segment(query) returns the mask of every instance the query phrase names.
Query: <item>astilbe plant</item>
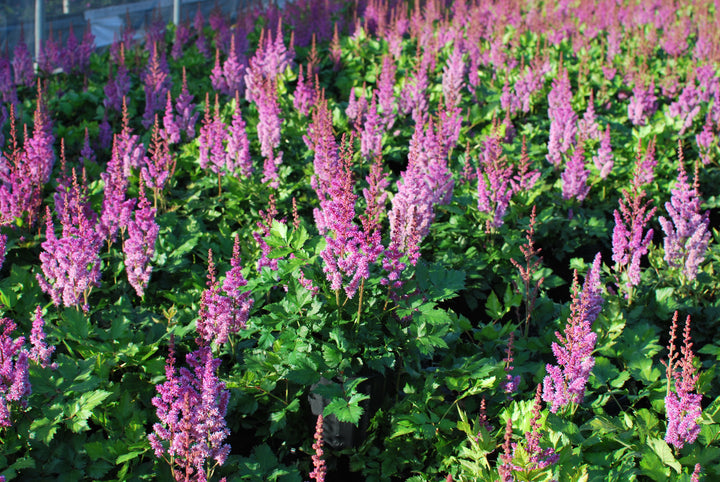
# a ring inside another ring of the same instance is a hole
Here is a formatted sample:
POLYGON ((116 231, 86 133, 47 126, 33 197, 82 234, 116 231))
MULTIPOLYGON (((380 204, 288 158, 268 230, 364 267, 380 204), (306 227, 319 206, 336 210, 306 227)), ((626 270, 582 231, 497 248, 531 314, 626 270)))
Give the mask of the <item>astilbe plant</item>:
POLYGON ((276 207, 276 203, 274 194, 270 194, 267 209, 258 211, 261 220, 256 223, 260 231, 254 231, 253 236, 261 250, 261 255, 257 263, 257 270, 262 272, 262 268, 267 267, 273 271, 278 269, 279 258, 269 258, 272 248, 267 242, 265 238, 269 237, 274 220, 285 225, 285 219, 275 220, 278 213, 276 207))
POLYGON ((146 163, 141 169, 140 176, 144 181, 147 186, 153 190, 154 206, 156 209, 158 205, 158 200, 163 200, 163 191, 168 182, 172 177, 174 173, 176 165, 175 157, 170 153, 167 139, 163 138, 158 122, 157 114, 152 133, 149 157, 146 157, 146 163))
POLYGON ((619 201, 620 210, 615 209, 613 213, 615 224, 613 231, 612 242, 613 254, 612 258, 615 263, 613 268, 616 273, 616 280, 619 288, 624 289, 626 297, 631 303, 632 299, 632 289, 640 283, 641 270, 640 263, 641 257, 647 253, 653 236, 653 228, 645 231, 645 227, 654 215, 656 208, 650 206, 650 201, 644 202, 643 199, 645 194, 640 185, 639 177, 634 175, 630 191, 623 189, 623 196, 619 201))
MULTIPOLYGON (((695 136, 696 144, 698 148, 701 160, 704 165, 708 165, 713 157, 712 155, 713 147, 718 146, 718 139, 713 130, 713 122, 710 114, 708 114, 702 131, 695 136)), ((720 99, 715 102, 720 102, 720 99)))
POLYGON ((132 210, 136 201, 132 199, 126 199, 128 182, 123 170, 123 161, 119 153, 119 136, 114 136, 112 155, 106 166, 106 172, 99 174, 104 184, 102 209, 99 221, 98 230, 107 242, 109 247, 117 238, 118 231, 123 230, 127 227, 132 210))
POLYGON ((352 170, 352 140, 344 139, 340 155, 340 167, 329 187, 328 193, 329 197, 321 203, 322 214, 327 230, 325 235, 326 247, 320 254, 324 262, 323 269, 330 284, 331 289, 337 292, 343 287, 348 298, 353 298, 361 282, 369 277, 369 265, 378 254, 369 253, 365 240, 365 235, 355 221, 355 206, 357 197, 354 193, 354 182, 352 170))
POLYGON ((231 263, 232 268, 228 272, 222 285, 217 279, 211 249, 208 253, 208 276, 207 287, 201 295, 200 311, 196 329, 200 338, 209 345, 221 345, 227 343, 230 335, 237 332, 241 329, 245 328, 253 302, 250 291, 241 291, 242 287, 248 285, 241 271, 239 237, 236 235, 231 263))
POLYGON ((172 86, 172 82, 169 73, 167 62, 164 51, 160 51, 157 44, 153 43, 151 53, 146 72, 144 74, 143 79, 145 90, 145 110, 143 117, 142 125, 147 129, 153 124, 156 112, 162 109, 163 105, 163 101, 166 97, 168 92, 172 86))
POLYGON ((478 211, 491 215, 486 221, 486 232, 498 228, 504 224, 504 217, 507 211, 513 192, 511 183, 512 179, 512 166, 508 165, 506 157, 502 153, 499 137, 497 133, 492 133, 485 139, 482 154, 479 160, 480 165, 477 169, 476 176, 478 180, 478 211))
POLYGON ((319 414, 317 419, 314 437, 315 441, 312 446, 312 447, 315 452, 312 457, 313 467, 313 471, 308 475, 317 482, 324 482, 327 469, 325 460, 321 457, 324 455, 323 446, 323 418, 322 414, 319 414))
POLYGON ((654 80, 651 80, 647 86, 643 85, 642 81, 636 80, 633 90, 633 96, 628 104, 628 117, 634 126, 644 126, 649 118, 654 114, 657 109, 657 98, 655 94, 655 87, 654 80))
POLYGON ((130 121, 127 106, 127 100, 123 97, 122 117, 123 127, 119 136, 116 141, 117 143, 118 154, 122 160, 123 169, 123 173, 126 178, 130 176, 133 169, 140 169, 144 163, 146 154, 144 145, 139 136, 134 134, 130 125, 130 121))
POLYGON ((113 109, 118 112, 122 112, 123 103, 123 99, 129 94, 131 86, 131 80, 128 69, 125 64, 125 45, 120 43, 119 57, 117 65, 117 69, 114 78, 112 75, 112 64, 109 65, 109 73, 108 80, 104 88, 105 98, 103 102, 107 109, 113 109))
POLYGON ((246 130, 246 124, 243 118, 240 103, 240 95, 236 92, 235 97, 234 108, 231 123, 228 132, 227 148, 228 156, 227 162, 230 173, 234 173, 239 170, 242 177, 249 177, 254 170, 250 153, 250 145, 246 130))
POLYGON ((12 64, 14 75, 14 81, 17 86, 31 87, 35 77, 32 58, 25 42, 21 35, 21 38, 15 46, 12 64))
POLYGON ((147 287, 153 268, 150 263, 155 252, 155 246, 159 231, 159 227, 155 220, 156 208, 151 207, 145 195, 145 189, 143 179, 141 176, 139 190, 139 202, 134 212, 134 216, 128 220, 127 229, 127 236, 123 243, 123 250, 125 257, 125 266, 129 283, 135 290, 137 295, 142 298, 147 287))
POLYGON ((57 363, 51 363, 50 359, 55 350, 55 346, 46 344, 46 335, 44 330, 45 322, 42 315, 42 309, 39 304, 36 308, 32 326, 30 338, 31 348, 29 354, 29 358, 43 368, 50 367, 54 369, 57 367, 57 363))
POLYGON ((558 77, 554 80, 552 89, 548 95, 548 115, 551 122, 549 134, 547 159, 555 168, 559 168, 562 162, 562 154, 566 153, 575 142, 577 127, 577 115, 571 106, 572 94, 567 70, 563 68, 561 63, 559 67, 558 77))
POLYGON ((509 418, 506 427, 504 453, 499 460, 504 462, 497 468, 502 481, 510 481, 514 480, 515 473, 528 474, 534 471, 540 471, 549 467, 558 461, 559 456, 552 447, 543 449, 540 445, 542 423, 540 422, 541 416, 541 385, 538 384, 536 390, 530 423, 530 431, 526 432, 524 443, 510 442, 512 434, 512 428, 511 419, 509 418))
POLYGON ((503 359, 505 366, 506 378, 502 385, 503 390, 507 395, 509 400, 517 390, 521 379, 519 375, 512 376, 512 373, 514 369, 513 362, 514 361, 513 354, 514 332, 511 332, 509 337, 505 359, 503 359))
POLYGON ((584 149, 582 143, 578 143, 571 157, 566 164, 565 169, 561 174, 562 184, 562 195, 563 199, 568 200, 574 199, 581 203, 589 193, 590 187, 587 182, 590 172, 585 166, 584 149))
POLYGON ((170 350, 165 367, 166 381, 155 388, 159 394, 152 399, 152 403, 156 408, 156 413, 160 421, 153 425, 153 432, 147 436, 156 457, 164 459, 170 465, 173 477, 177 481, 194 481, 203 482, 211 479, 215 468, 224 464, 230 451, 230 446, 224 442, 230 432, 226 425, 225 416, 230 393, 218 377, 216 372, 222 360, 214 358, 209 345, 202 345, 195 351, 186 356, 188 367, 175 368, 174 342, 171 337, 170 350))
POLYGON ((697 184, 697 171, 692 187, 689 183, 683 165, 682 151, 680 147, 679 152, 679 167, 677 181, 675 188, 671 190, 672 196, 669 202, 664 203, 670 219, 660 216, 658 220, 665 234, 664 241, 665 260, 672 268, 681 268, 683 282, 696 279, 699 266, 704 260, 710 238, 709 225, 709 212, 701 213, 700 208, 701 200, 697 184))
POLYGON ((180 142, 181 138, 181 133, 180 128, 176 120, 173 109, 173 105, 170 91, 168 91, 163 120, 163 128, 160 133, 163 139, 170 145, 180 142))
POLYGON ((597 155, 593 157, 593 162, 595 166, 599 171, 599 175, 601 179, 607 178, 614 166, 614 161, 611 143, 610 130, 610 125, 608 124, 600 140, 600 144, 598 148, 597 155))
POLYGON ((271 187, 276 189, 279 187, 278 166, 282 163, 283 151, 275 151, 280 146, 282 121, 278 97, 276 80, 264 80, 253 97, 257 105, 259 120, 257 127, 257 132, 264 161, 262 182, 268 182, 271 187))
POLYGON ((27 399, 31 393, 28 369, 29 353, 23 348, 25 337, 12 338, 12 333, 17 326, 10 318, 1 318, 0 323, 0 427, 8 427, 12 426, 11 411, 13 405, 18 405, 24 408, 27 407, 27 399))
POLYGON ((187 84, 186 71, 185 65, 183 68, 183 77, 181 93, 176 99, 175 110, 177 114, 176 118, 176 122, 180 131, 185 133, 187 139, 193 139, 195 136, 195 128, 196 122, 199 116, 199 112, 194 112, 193 96, 189 92, 187 84))
POLYGON ((601 293, 600 272, 601 258, 598 252, 592 266, 588 272, 581 293, 579 291, 576 271, 574 280, 570 315, 563 333, 555 332, 559 342, 552 342, 552 349, 557 361, 557 365, 546 364, 547 374, 543 382, 543 400, 551 404, 551 412, 555 413, 570 403, 581 403, 584 397, 585 386, 595 362, 592 353, 595 347, 597 335, 590 329, 604 302, 601 293))
POLYGON ((60 220, 62 224, 62 234, 60 238, 56 238, 54 225, 49 205, 46 209, 46 240, 42 244, 43 251, 39 255, 41 262, 42 272, 36 276, 42 290, 51 296, 53 303, 57 306, 61 303, 66 307, 81 307, 85 312, 89 310, 88 299, 93 287, 99 286, 101 277, 99 252, 104 238, 99 231, 95 213, 88 209, 85 188, 81 189, 74 176, 72 191, 65 199, 65 206, 60 220))
POLYGON ((695 391, 699 376, 693 364, 694 355, 692 349, 690 329, 690 315, 686 319, 683 334, 683 344, 679 354, 675 347, 676 334, 678 321, 678 311, 674 313, 670 334, 670 340, 668 346, 669 353, 666 365, 667 389, 665 404, 668 422, 664 440, 678 449, 682 448, 687 444, 692 444, 697 438, 700 432, 700 426, 698 421, 702 414, 701 404, 702 396, 695 391))
MULTIPOLYGON (((510 260, 513 265, 518 270, 522 284, 515 283, 516 291, 520 291, 525 302, 524 325, 525 325, 524 334, 527 338, 530 321, 536 302, 540 287, 545 279, 541 276, 536 279, 536 274, 542 265, 542 257, 540 256, 541 248, 536 248, 534 244, 534 229, 536 221, 536 206, 533 205, 530 218, 529 226, 526 232, 526 242, 520 248, 524 258, 524 266, 514 259, 510 260)), ((518 317, 521 321, 520 315, 518 309, 518 317)))

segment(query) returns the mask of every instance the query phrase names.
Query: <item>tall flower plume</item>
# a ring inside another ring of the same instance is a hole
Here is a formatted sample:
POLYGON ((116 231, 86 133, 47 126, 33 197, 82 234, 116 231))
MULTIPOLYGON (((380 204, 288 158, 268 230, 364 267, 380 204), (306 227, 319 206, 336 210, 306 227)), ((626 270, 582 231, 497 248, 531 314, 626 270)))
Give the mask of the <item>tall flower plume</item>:
POLYGON ((595 346, 597 335, 590 329, 600 310, 603 302, 601 294, 600 273, 601 256, 598 252, 592 266, 588 272, 581 293, 579 291, 576 271, 574 280, 570 315, 563 333, 555 332, 559 342, 552 342, 552 350, 559 365, 546 365, 547 374, 543 382, 543 400, 551 404, 551 411, 555 413, 570 402, 579 403, 584 399, 585 386, 595 362, 592 352, 595 346))
POLYGON ((22 407, 27 407, 27 399, 31 393, 31 389, 28 371, 28 352, 23 348, 25 337, 12 338, 12 333, 17 326, 10 318, 1 318, 0 324, 0 427, 8 427, 12 426, 11 413, 12 405, 16 404, 22 407))
POLYGON ((224 383, 218 379, 217 372, 221 360, 213 357, 210 346, 204 345, 186 356, 188 367, 175 368, 173 340, 169 352, 165 369, 166 381, 155 388, 159 394, 152 399, 152 403, 156 408, 156 413, 160 421, 153 425, 153 433, 147 435, 156 457, 165 459, 170 465, 173 476, 177 481, 190 480, 209 480, 215 468, 224 464, 230 451, 230 445, 224 443, 230 432, 224 419, 230 394, 224 383))
POLYGON ((690 444, 694 442, 699 434, 700 428, 698 421, 702 413, 701 402, 702 396, 694 390, 699 378, 693 363, 694 355, 692 351, 692 345, 690 331, 690 316, 687 317, 683 333, 683 344, 679 354, 675 347, 678 314, 677 310, 674 314, 670 332, 670 339, 668 347, 669 353, 668 361, 666 365, 667 384, 667 394, 665 398, 665 403, 668 423, 665 437, 665 441, 679 449, 683 448, 685 444, 690 444), (674 383, 674 391, 671 389, 674 383))
POLYGON ((671 190, 672 196, 670 201, 665 203, 665 207, 671 219, 660 216, 658 219, 665 234, 664 242, 665 260, 671 267, 681 268, 684 277, 690 281, 696 278, 699 265, 704 259, 710 239, 709 224, 709 212, 701 213, 700 208, 701 200, 697 184, 697 171, 695 177, 694 185, 689 184, 683 165, 682 150, 679 146, 679 167, 677 181, 675 188, 671 190))
POLYGON ((127 229, 128 233, 123 245, 123 251, 125 255, 125 264, 128 281, 135 290, 138 296, 142 298, 149 281, 153 268, 150 263, 155 252, 155 245, 159 231, 159 227, 155 220, 156 209, 151 206, 145 195, 145 188, 142 176, 139 188, 139 201, 133 217, 128 222, 127 229))

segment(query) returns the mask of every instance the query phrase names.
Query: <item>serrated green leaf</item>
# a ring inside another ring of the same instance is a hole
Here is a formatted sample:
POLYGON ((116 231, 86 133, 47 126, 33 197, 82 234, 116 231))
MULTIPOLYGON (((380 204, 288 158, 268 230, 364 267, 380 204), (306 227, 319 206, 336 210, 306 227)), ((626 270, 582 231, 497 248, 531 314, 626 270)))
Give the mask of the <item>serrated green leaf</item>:
POLYGON ((124 463, 128 461, 136 458, 144 453, 144 451, 135 450, 137 451, 132 451, 128 453, 123 454, 117 457, 115 463, 118 465, 124 463))

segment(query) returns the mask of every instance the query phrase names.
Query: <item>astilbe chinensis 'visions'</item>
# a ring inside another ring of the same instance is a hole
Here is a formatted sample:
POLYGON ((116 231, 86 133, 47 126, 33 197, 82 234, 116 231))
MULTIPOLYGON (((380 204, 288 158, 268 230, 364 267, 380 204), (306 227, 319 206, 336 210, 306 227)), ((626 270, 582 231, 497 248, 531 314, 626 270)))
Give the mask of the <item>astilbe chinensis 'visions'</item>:
POLYGON ((50 363, 50 359, 56 347, 52 345, 48 346, 46 342, 46 335, 44 331, 45 322, 42 316, 42 310, 39 304, 36 308, 35 315, 33 320, 30 338, 31 348, 29 354, 29 358, 43 368, 47 368, 49 366, 54 369, 58 366, 56 363, 50 363))
POLYGON ((106 166, 106 172, 99 174, 104 184, 102 209, 100 217, 98 230, 110 246, 116 240, 118 231, 126 228, 135 203, 134 199, 126 200, 126 194, 128 182, 123 170, 123 161, 119 153, 120 137, 114 136, 112 155, 106 166))
POLYGON ((695 136, 696 144, 697 145, 701 160, 704 165, 708 165, 711 161, 713 148, 718 145, 718 139, 713 130, 713 123, 710 114, 708 114, 702 131, 695 136))
POLYGON ((574 144, 577 130, 577 116, 572 107, 571 102, 573 97, 567 70, 563 68, 561 63, 557 78, 553 81, 552 88, 548 96, 548 115, 551 122, 549 135, 547 159, 555 168, 559 167, 562 161, 562 155, 574 144))
POLYGON ((566 164, 565 170, 561 173, 562 185, 562 197, 567 200, 574 199, 581 203, 589 193, 590 187, 587 182, 590 172, 585 166, 584 149, 582 143, 578 143, 576 146, 572 156, 566 164))
POLYGON ((164 51, 160 51, 157 44, 153 43, 150 57, 146 71, 143 76, 143 80, 145 89, 145 110, 143 117, 142 125, 147 129, 153 124, 156 112, 162 109, 163 105, 163 101, 166 97, 168 92, 172 86, 172 81, 169 74, 169 69, 164 51))
POLYGON ((57 306, 61 303, 66 307, 81 307, 85 312, 89 309, 88 298, 93 287, 99 286, 101 277, 99 252, 104 238, 100 232, 97 217, 88 204, 85 186, 81 189, 74 176, 72 190, 65 198, 63 213, 60 219, 62 226, 62 236, 57 239, 49 205, 46 209, 46 241, 42 243, 43 252, 39 255, 42 265, 42 273, 36 276, 42 290, 51 296, 53 303, 57 306))
POLYGON ((216 466, 223 465, 230 451, 230 445, 224 442, 230 432, 224 420, 230 393, 219 379, 216 372, 222 360, 214 358, 209 345, 203 345, 195 351, 186 355, 186 361, 190 368, 182 367, 176 370, 175 363, 173 343, 172 339, 165 369, 166 381, 155 387, 159 395, 151 399, 160 422, 153 424, 153 432, 147 436, 156 457, 165 459, 169 463, 174 479, 179 482, 192 480, 202 482, 209 480, 216 466))
POLYGON ((31 393, 31 389, 28 371, 28 365, 29 353, 23 348, 25 337, 12 338, 12 333, 17 326, 10 318, 1 318, 0 323, 0 427, 8 427, 12 426, 11 415, 12 405, 16 404, 22 407, 27 407, 27 399, 31 393))
POLYGON ((543 382, 543 400, 551 404, 551 412, 555 413, 570 403, 581 403, 584 397, 585 386, 595 362, 593 354, 597 336, 590 328, 599 313, 603 303, 601 292, 600 273, 601 258, 598 252, 592 266, 588 272, 581 293, 579 291, 576 271, 574 280, 570 315, 563 334, 556 332, 559 343, 553 341, 552 350, 559 365, 546 365, 547 374, 543 382))
POLYGON ((227 343, 230 334, 237 333, 240 329, 245 328, 253 302, 250 291, 241 291, 242 287, 248 285, 242 273, 242 268, 240 264, 240 252, 239 237, 236 235, 231 262, 232 268, 226 273, 226 277, 222 285, 217 279, 211 249, 208 254, 208 276, 207 287, 201 295, 200 311, 196 329, 200 338, 209 345, 221 345, 227 343))
POLYGON ((193 139, 195 136, 195 128, 196 122, 199 116, 199 112, 194 112, 193 96, 189 92, 187 84, 186 71, 185 65, 183 67, 183 76, 182 89, 180 94, 176 100, 175 111, 177 113, 176 122, 180 131, 181 132, 185 132, 187 139, 193 139))
POLYGON ((646 88, 638 78, 633 89, 633 95, 628 104, 628 117, 634 126, 644 126, 649 118, 654 114, 657 109, 657 98, 655 94, 655 83, 652 79, 646 88))
POLYGON ((596 156, 593 156, 593 162, 595 166, 599 171, 599 175, 601 179, 606 179, 614 167, 614 163, 610 133, 610 125, 608 124, 601 139, 596 156))
POLYGON ((228 165, 228 170, 233 173, 239 170, 241 175, 248 178, 253 172, 252 160, 250 154, 250 145, 246 130, 246 124, 242 116, 239 93, 236 92, 234 107, 231 123, 228 134, 227 147, 228 157, 227 161, 228 165))
POLYGON ((119 136, 116 141, 117 143, 118 154, 122 160, 123 169, 123 173, 126 178, 130 176, 133 169, 140 169, 145 161, 145 147, 139 136, 134 134, 130 125, 130 121, 127 108, 127 100, 123 97, 122 117, 123 123, 123 127, 119 136))
POLYGON ((664 243, 664 258, 668 265, 674 268, 681 268, 684 279, 691 281, 697 276, 698 268, 704 259, 710 239, 709 224, 709 212, 700 213, 701 198, 697 186, 697 172, 695 178, 695 182, 691 187, 683 166, 682 151, 680 150, 680 163, 677 181, 675 188, 671 190, 672 196, 670 201, 665 203, 665 207, 671 219, 660 216, 658 220, 665 234, 664 243))
POLYGON ((699 376, 693 364, 693 355, 690 331, 690 315, 686 320, 683 335, 683 345, 678 353, 675 347, 678 314, 677 310, 674 314, 670 332, 669 351, 668 361, 666 365, 667 387, 667 394, 665 398, 665 404, 668 422, 665 438, 664 440, 678 449, 683 448, 685 444, 694 443, 700 432, 698 421, 702 414, 701 400, 703 396, 695 391, 699 376), (674 391, 671 389, 674 381, 674 391))
POLYGON ((155 252, 155 245, 159 231, 159 227, 155 220, 156 209, 150 206, 150 202, 146 199, 143 178, 141 177, 139 189, 139 201, 133 217, 127 223, 127 236, 123 243, 123 250, 125 257, 125 266, 129 283, 135 290, 137 295, 142 298, 147 287, 153 268, 150 262, 155 252))
POLYGON ((323 418, 322 414, 319 414, 317 419, 314 437, 315 441, 312 446, 312 447, 315 452, 312 457, 313 467, 313 471, 309 474, 310 478, 315 479, 316 482, 324 482, 327 469, 325 460, 321 457, 324 455, 323 446, 323 418))
POLYGON ((20 86, 31 87, 35 76, 33 66, 33 61, 23 37, 22 36, 15 46, 12 64, 14 75, 14 81, 15 85, 20 86))
POLYGON ((257 133, 261 148, 261 153, 264 158, 263 175, 262 182, 269 182, 270 186, 276 189, 279 187, 278 166, 282 163, 283 151, 276 151, 280 144, 282 120, 278 97, 276 80, 264 80, 254 96, 258 111, 259 120, 257 126, 257 133))
POLYGON ((618 286, 626 289, 626 297, 630 298, 631 288, 639 284, 641 272, 640 263, 641 257, 647 253, 653 236, 653 228, 644 232, 645 227, 652 218, 656 210, 654 207, 650 208, 650 201, 644 202, 643 199, 645 194, 640 185, 639 176, 634 175, 630 191, 623 189, 623 196, 619 201, 620 210, 615 209, 613 213, 615 224, 613 231, 612 241, 614 268, 616 274, 618 286), (622 285, 620 284, 622 275, 627 275, 622 285))
POLYGON ((352 170, 352 140, 344 139, 340 155, 340 168, 331 182, 328 192, 329 197, 321 203, 322 217, 327 228, 326 239, 326 247, 320 254, 324 262, 323 269, 330 284, 331 289, 337 291, 343 287, 348 298, 352 298, 355 294, 361 281, 369 278, 369 267, 379 253, 369 253, 365 235, 355 221, 355 206, 357 197, 354 193, 354 182, 352 170))
POLYGON ((483 144, 483 150, 476 173, 478 181, 478 201, 477 205, 480 212, 489 214, 490 218, 486 220, 486 230, 496 229, 504 224, 504 218, 513 193, 512 183, 512 166, 508 165, 506 157, 502 153, 499 136, 496 132, 486 138, 483 144))
POLYGON ((519 387, 520 379, 519 375, 512 376, 514 358, 513 357, 513 352, 514 332, 511 332, 507 347, 506 356, 503 360, 505 364, 506 379, 502 384, 503 391, 507 394, 509 400, 519 387))

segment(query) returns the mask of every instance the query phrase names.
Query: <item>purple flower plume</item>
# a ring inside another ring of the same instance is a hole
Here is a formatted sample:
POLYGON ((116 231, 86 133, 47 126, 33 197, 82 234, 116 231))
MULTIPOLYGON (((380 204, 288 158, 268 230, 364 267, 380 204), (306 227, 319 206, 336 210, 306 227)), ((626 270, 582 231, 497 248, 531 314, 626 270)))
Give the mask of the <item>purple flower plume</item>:
POLYGON ((55 369, 56 364, 51 364, 50 359, 55 350, 55 346, 48 346, 46 342, 46 335, 44 331, 45 322, 42 316, 42 310, 39 304, 35 312, 35 316, 33 320, 32 328, 30 337, 31 347, 29 354, 30 359, 31 359, 43 368, 50 366, 55 369))
POLYGON ((22 407, 27 407, 27 399, 31 393, 31 389, 28 371, 28 352, 23 348, 25 337, 12 338, 12 332, 16 329, 16 324, 8 318, 1 318, 0 324, 0 427, 10 427, 12 423, 10 410, 12 405, 16 404, 22 407))
POLYGON ((670 333, 669 354, 666 370, 668 387, 665 402, 666 411, 668 422, 665 437, 665 441, 678 449, 683 448, 685 444, 691 444, 696 440, 700 432, 698 421, 702 414, 701 400, 703 396, 695 391, 699 377, 693 363, 693 355, 690 331, 690 316, 687 317, 683 333, 683 344, 679 354, 675 347, 678 314, 676 310, 674 315, 670 333), (671 389, 674 381, 674 391, 671 389))
POLYGON ((216 466, 223 465, 230 451, 230 446, 224 442, 230 432, 225 421, 225 416, 229 399, 229 392, 216 374, 221 361, 213 357, 210 346, 204 345, 186 356, 186 361, 190 368, 181 367, 178 371, 175 366, 174 349, 172 342, 165 369, 166 381, 156 387, 158 395, 152 399, 159 421, 153 425, 153 432, 147 436, 157 458, 167 456, 172 462, 171 470, 176 480, 207 480, 208 473, 216 466))
POLYGON ((596 167, 600 171, 599 175, 603 180, 609 175, 613 168, 614 164, 610 134, 610 125, 608 124, 600 141, 600 145, 596 156, 593 156, 593 161, 596 167))
POLYGON ((563 334, 556 332, 559 343, 553 342, 552 349, 558 364, 546 366, 547 374, 543 382, 543 400, 551 404, 551 411, 555 413, 570 402, 581 403, 584 397, 585 386, 595 362, 592 355, 597 337, 591 327, 601 308, 603 301, 601 294, 600 271, 601 258, 598 252, 588 273, 581 293, 578 293, 577 272, 575 276, 570 315, 563 334))
POLYGON ((687 176, 682 165, 682 154, 680 155, 680 163, 676 186, 671 190, 672 196, 670 201, 665 203, 665 207, 671 219, 660 216, 658 219, 665 234, 664 242, 665 260, 671 267, 681 268, 684 277, 689 281, 695 279, 700 264, 704 260, 710 238, 709 225, 709 212, 701 213, 700 207, 701 199, 697 187, 697 181, 691 186, 688 182, 687 176))
POLYGON ((570 159, 566 164, 566 168, 561 175, 562 183, 562 195, 563 199, 575 199, 579 202, 583 201, 589 192, 590 188, 587 182, 590 172, 585 166, 584 149, 582 143, 578 143, 573 154, 570 159))
POLYGON ((155 252, 155 245, 159 231, 159 227, 155 220, 156 209, 151 206, 145 196, 143 182, 141 177, 139 192, 140 198, 133 217, 129 221, 127 227, 128 234, 123 244, 123 251, 125 255, 125 264, 128 281, 135 290, 138 296, 142 298, 149 281, 153 268, 150 262, 155 252))
POLYGON ((192 103, 193 97, 188 90, 185 65, 183 68, 183 80, 181 93, 176 100, 175 111, 177 113, 176 120, 180 132, 185 132, 187 139, 193 139, 195 136, 195 125, 199 115, 199 113, 194 111, 195 105, 192 103))

